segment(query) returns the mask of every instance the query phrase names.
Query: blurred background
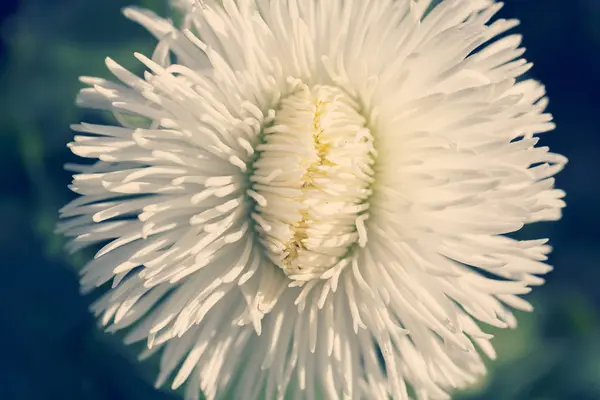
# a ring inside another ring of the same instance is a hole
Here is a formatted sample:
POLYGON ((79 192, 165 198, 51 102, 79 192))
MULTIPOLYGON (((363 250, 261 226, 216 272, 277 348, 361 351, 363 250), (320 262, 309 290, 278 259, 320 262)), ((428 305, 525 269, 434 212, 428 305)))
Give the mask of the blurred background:
MULTIPOLYGON (((61 168, 64 163, 76 160, 64 145, 71 140, 70 123, 99 120, 97 115, 74 107, 74 98, 81 85, 76 78, 81 75, 108 77, 103 60, 108 55, 135 72, 141 69, 132 54, 135 50, 149 55, 155 42, 139 27, 120 16, 120 8, 133 3, 167 15, 166 0, 3 0, 1 7, 0 114, 0 338, 0 400, 132 400, 163 400, 179 398, 174 394, 152 389, 153 365, 135 363, 132 350, 119 345, 119 338, 101 333, 86 308, 94 298, 78 295, 77 272, 86 256, 69 256, 62 251, 63 239, 53 235, 58 209, 73 197, 67 189, 71 176, 61 168)), ((530 75, 545 83, 558 129, 542 136, 542 144, 570 158, 570 163, 557 179, 557 186, 568 191, 567 205, 562 222, 529 227, 523 237, 549 237, 555 249, 549 262, 556 267, 545 284, 528 297, 537 308, 533 314, 517 313, 520 324, 518 330, 496 331, 490 328, 499 356, 490 366, 490 375, 476 387, 457 395, 457 399, 533 399, 537 400, 600 399, 600 208, 600 0, 507 0, 500 17, 517 17, 523 22, 518 29, 524 36, 527 58, 536 64, 530 75)))

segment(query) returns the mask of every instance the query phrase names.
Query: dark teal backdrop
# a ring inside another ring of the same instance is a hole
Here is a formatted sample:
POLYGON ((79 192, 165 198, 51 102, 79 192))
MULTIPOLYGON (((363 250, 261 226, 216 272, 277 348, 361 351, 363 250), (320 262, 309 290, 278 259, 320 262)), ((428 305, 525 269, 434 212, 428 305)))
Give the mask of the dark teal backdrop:
MULTIPOLYGON (((125 0, 21 0, 18 4, 4 1, 2 33, 3 44, 0 87, 0 400, 153 400, 177 398, 172 394, 155 391, 148 382, 153 375, 153 363, 141 364, 131 361, 131 350, 118 345, 118 338, 100 334, 86 308, 93 298, 78 295, 76 266, 82 264, 82 256, 70 257, 61 252, 62 240, 52 234, 57 208, 72 198, 66 187, 71 178, 61 167, 74 159, 65 146, 72 136, 67 125, 85 119, 92 122, 98 117, 75 108, 73 100, 79 86, 78 75, 107 76, 102 60, 109 55, 126 66, 140 71, 132 51, 151 52, 153 42, 143 30, 120 16, 119 9, 129 3, 125 0)), ((527 57, 536 64, 530 75, 546 83, 558 129, 542 137, 542 143, 570 158, 568 167, 557 179, 558 186, 566 190, 568 206, 561 222, 528 228, 524 235, 549 236, 555 248, 551 261, 556 270, 548 276, 548 283, 528 296, 536 306, 535 314, 518 314, 520 326, 516 331, 495 332, 499 359, 490 366, 491 374, 484 383, 457 398, 467 399, 600 400, 600 210, 600 0, 508 0, 500 16, 521 18, 527 57)), ((166 13, 167 8, 163 0, 138 0, 138 4, 166 13)))

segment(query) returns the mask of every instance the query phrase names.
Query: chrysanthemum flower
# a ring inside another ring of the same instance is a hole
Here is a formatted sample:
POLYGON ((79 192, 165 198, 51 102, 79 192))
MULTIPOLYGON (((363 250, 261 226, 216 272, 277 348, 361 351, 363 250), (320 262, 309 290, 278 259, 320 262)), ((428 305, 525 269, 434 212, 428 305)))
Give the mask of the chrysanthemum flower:
POLYGON ((518 80, 531 66, 522 58, 521 37, 504 33, 517 25, 517 20, 490 20, 502 5, 491 0, 447 0, 430 10, 431 0, 225 0, 221 3, 182 1, 183 26, 178 28, 148 11, 128 8, 124 15, 146 27, 160 41, 152 57, 134 55, 148 68, 142 79, 107 58, 107 66, 119 82, 87 77, 78 104, 114 113, 116 125, 77 124, 72 128, 80 133, 69 146, 76 155, 98 160, 90 166, 69 166, 76 172, 71 189, 81 196, 62 209, 60 231, 70 237, 71 251, 95 244, 104 245, 83 271, 81 280, 84 292, 110 283, 113 287, 92 307, 110 332, 128 328, 127 342, 146 340, 150 353, 162 351, 158 387, 168 381, 175 389, 186 382, 187 397, 271 398, 275 397, 349 399, 444 399, 454 389, 470 385, 486 372, 481 354, 496 356, 481 323, 503 328, 517 325, 510 308, 531 311, 531 305, 521 297, 551 269, 544 261, 550 249, 545 240, 518 241, 506 235, 533 222, 559 219, 564 202, 551 177, 565 166, 566 159, 537 146, 537 134, 554 129, 543 86, 533 80, 518 80))

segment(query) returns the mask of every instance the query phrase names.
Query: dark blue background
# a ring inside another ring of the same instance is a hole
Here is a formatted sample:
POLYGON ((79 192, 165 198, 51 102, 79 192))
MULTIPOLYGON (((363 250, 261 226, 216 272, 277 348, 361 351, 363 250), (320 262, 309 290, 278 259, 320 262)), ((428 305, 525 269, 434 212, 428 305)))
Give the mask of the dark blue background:
MULTIPOLYGON (((153 42, 143 30, 119 16, 119 8, 128 4, 125 0, 24 0, 3 3, 2 50, 0 85, 0 325, 0 400, 92 399, 172 399, 174 395, 155 391, 148 382, 154 372, 152 363, 140 364, 131 361, 132 350, 118 345, 118 339, 101 334, 86 309, 92 299, 79 296, 75 266, 84 262, 81 256, 70 257, 61 252, 62 240, 52 234, 57 209, 72 197, 65 187, 71 179, 61 166, 74 158, 64 147, 72 135, 67 124, 94 117, 74 108, 73 99, 79 87, 77 75, 107 76, 102 61, 107 54, 128 67, 140 70, 131 54, 135 50, 150 53, 153 42)), ((550 261, 556 268, 548 277, 548 283, 529 296, 536 306, 535 314, 517 314, 521 325, 517 331, 497 332, 498 361, 492 363, 490 379, 460 398, 503 399, 600 399, 600 291, 597 286, 600 276, 599 194, 600 164, 600 0, 508 0, 500 16, 520 18, 527 58, 536 64, 530 75, 544 82, 551 100, 550 108, 558 125, 557 131, 543 135, 542 144, 570 158, 568 168, 557 177, 557 185, 567 191, 568 207, 561 222, 527 229, 532 236, 550 236, 555 249, 550 261)), ((165 12, 163 0, 145 0, 137 3, 165 12)))

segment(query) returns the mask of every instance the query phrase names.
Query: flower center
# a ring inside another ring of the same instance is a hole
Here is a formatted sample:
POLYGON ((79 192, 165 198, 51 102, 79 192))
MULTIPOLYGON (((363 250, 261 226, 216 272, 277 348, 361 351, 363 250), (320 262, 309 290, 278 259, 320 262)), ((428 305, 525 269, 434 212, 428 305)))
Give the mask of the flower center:
POLYGON ((366 119, 357 111, 358 105, 340 89, 327 86, 318 86, 311 88, 302 85, 299 90, 283 99, 272 124, 264 130, 264 142, 257 146, 259 155, 253 166, 254 170, 251 177, 252 191, 257 202, 253 216, 258 233, 270 259, 292 279, 305 280, 316 278, 337 265, 349 255, 356 244, 363 246, 367 241, 364 222, 367 218, 368 204, 373 178, 374 148, 370 130, 366 126, 366 119))

